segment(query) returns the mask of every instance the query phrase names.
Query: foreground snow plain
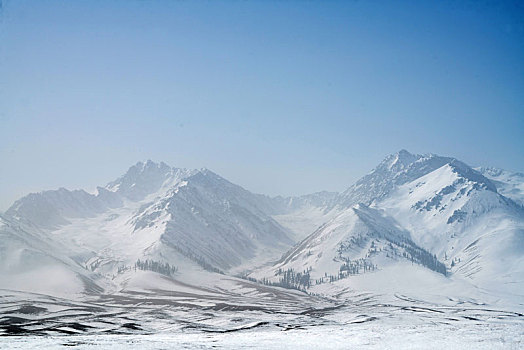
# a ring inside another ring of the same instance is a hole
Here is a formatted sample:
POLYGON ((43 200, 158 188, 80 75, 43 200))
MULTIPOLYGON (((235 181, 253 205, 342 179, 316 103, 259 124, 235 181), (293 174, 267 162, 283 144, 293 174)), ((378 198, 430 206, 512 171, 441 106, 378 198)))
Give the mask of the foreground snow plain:
POLYGON ((441 285, 441 276, 436 273, 428 278, 424 269, 416 265, 402 278, 390 270, 315 286, 310 295, 294 290, 265 286, 245 280, 204 272, 193 279, 206 278, 206 287, 162 277, 152 272, 140 272, 129 281, 125 290, 113 294, 86 296, 74 299, 6 290, 0 290, 0 328, 4 336, 0 338, 0 349, 54 349, 68 347, 83 349, 101 348, 106 349, 138 348, 147 349, 193 348, 253 349, 349 349, 354 348, 387 349, 520 349, 524 344, 524 305, 503 299, 490 298, 490 294, 482 291, 462 290, 463 297, 455 291, 456 284, 441 285), (142 287, 146 284, 160 289, 149 290, 142 287))
POLYGON ((47 349, 65 348, 86 349, 98 348, 109 349, 124 349, 128 348, 145 349, 240 349, 314 349, 356 349, 364 347, 370 349, 521 349, 523 340, 521 327, 497 324, 493 325, 468 324, 448 325, 427 324, 414 326, 376 323, 372 325, 354 325, 350 327, 322 326, 309 329, 284 332, 277 329, 266 329, 224 334, 208 334, 204 335, 197 333, 142 335, 119 335, 60 337, 17 337, 6 342, 0 339, 0 348, 11 349, 26 349, 30 348, 47 349))

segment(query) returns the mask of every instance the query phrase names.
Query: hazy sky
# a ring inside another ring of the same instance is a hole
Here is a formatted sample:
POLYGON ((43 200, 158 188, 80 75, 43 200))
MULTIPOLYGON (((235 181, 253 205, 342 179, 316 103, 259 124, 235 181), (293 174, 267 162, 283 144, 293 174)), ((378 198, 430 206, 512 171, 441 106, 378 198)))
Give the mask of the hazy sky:
POLYGON ((251 191, 269 194, 299 194, 322 190, 342 190, 374 167, 386 155, 405 148, 414 153, 434 153, 456 157, 472 165, 489 165, 524 172, 524 9, 522 2, 432 1, 164 1, 0 1, 0 210, 4 210, 17 198, 29 192, 60 187, 93 189, 118 177, 139 160, 164 161, 173 166, 192 168, 207 167, 251 191))

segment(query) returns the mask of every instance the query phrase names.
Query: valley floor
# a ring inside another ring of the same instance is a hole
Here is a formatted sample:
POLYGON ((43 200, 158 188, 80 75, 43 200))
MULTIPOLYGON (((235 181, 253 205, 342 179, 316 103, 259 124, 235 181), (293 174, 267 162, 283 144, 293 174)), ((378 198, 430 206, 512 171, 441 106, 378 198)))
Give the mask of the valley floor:
POLYGON ((138 292, 89 297, 75 301, 49 296, 2 290, 0 294, 0 349, 51 349, 69 347, 80 349, 102 348, 107 349, 137 348, 144 349, 195 348, 213 348, 236 349, 244 348, 277 349, 315 348, 344 349, 359 348, 382 349, 518 349, 524 347, 524 314, 514 310, 494 307, 473 301, 449 299, 446 304, 438 304, 397 294, 390 296, 354 292, 346 295, 343 300, 322 298, 277 288, 257 287, 247 283, 245 287, 253 291, 243 296, 208 290, 169 293, 157 291, 153 294, 138 292))
POLYGON ((35 336, 6 338, 0 339, 0 349, 26 349, 30 348, 47 349, 65 348, 86 349, 98 348, 109 349, 124 349, 128 348, 141 349, 251 349, 362 349, 521 349, 524 341, 521 326, 517 325, 475 323, 437 324, 400 324, 379 321, 373 323, 344 326, 316 326, 285 332, 273 327, 265 327, 261 329, 223 334, 180 333, 172 334, 132 335, 98 335, 68 337, 62 336, 39 337, 35 336))

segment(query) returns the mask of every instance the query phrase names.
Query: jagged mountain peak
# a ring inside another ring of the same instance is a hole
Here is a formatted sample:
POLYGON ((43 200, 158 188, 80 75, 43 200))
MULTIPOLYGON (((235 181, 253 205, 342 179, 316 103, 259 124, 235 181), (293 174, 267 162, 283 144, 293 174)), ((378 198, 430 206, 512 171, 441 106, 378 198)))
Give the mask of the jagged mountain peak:
POLYGON ((189 176, 192 178, 197 178, 201 177, 202 178, 206 178, 214 180, 230 182, 221 176, 209 169, 204 167, 196 170, 189 176))
POLYGON ((119 194, 131 200, 136 201, 143 199, 148 195, 157 192, 162 189, 167 190, 175 188, 182 181, 190 181, 190 182, 207 180, 212 182, 231 185, 231 183, 219 175, 206 168, 194 169, 180 168, 172 167, 162 161, 158 163, 151 160, 141 161, 130 167, 124 175, 106 185, 105 189, 119 194))
POLYGON ((422 157, 421 155, 416 155, 411 153, 404 149, 397 152, 386 157, 379 165, 376 169, 387 169, 391 171, 398 171, 405 168, 422 157))
POLYGON ((419 155, 421 154, 412 154, 405 150, 402 150, 394 154, 388 156, 374 169, 341 194, 334 202, 335 206, 349 207, 357 203, 371 204, 373 201, 381 199, 387 196, 393 190, 397 187, 406 183, 413 181, 434 171, 448 164, 454 172, 460 175, 464 179, 478 183, 482 187, 494 192, 497 191, 495 185, 487 178, 477 171, 455 158, 449 157, 445 157, 433 154, 419 155))
POLYGON ((174 186, 178 182, 184 178, 196 173, 199 170, 194 170, 171 167, 163 162, 157 163, 150 160, 143 162, 141 161, 130 167, 124 175, 106 185, 105 188, 110 191, 115 192, 124 197, 133 201, 141 200, 147 196, 158 191, 162 188, 169 188, 174 186))
POLYGON ((109 209, 125 206, 125 201, 140 202, 146 206, 152 205, 162 198, 168 197, 177 193, 180 186, 191 185, 202 189, 207 188, 207 194, 214 198, 225 197, 228 191, 239 195, 246 196, 247 191, 233 184, 206 168, 198 169, 185 169, 171 167, 163 162, 158 163, 149 160, 138 162, 129 168, 125 174, 103 187, 97 187, 94 195, 83 190, 69 190, 63 187, 57 189, 28 194, 15 202, 5 213, 11 217, 20 218, 26 222, 41 228, 54 229, 70 223, 71 219, 93 217, 109 209))
POLYGON ((144 170, 148 168, 170 168, 168 165, 163 162, 157 162, 150 160, 152 159, 148 159, 145 161, 139 161, 134 165, 131 168, 135 167, 144 170))

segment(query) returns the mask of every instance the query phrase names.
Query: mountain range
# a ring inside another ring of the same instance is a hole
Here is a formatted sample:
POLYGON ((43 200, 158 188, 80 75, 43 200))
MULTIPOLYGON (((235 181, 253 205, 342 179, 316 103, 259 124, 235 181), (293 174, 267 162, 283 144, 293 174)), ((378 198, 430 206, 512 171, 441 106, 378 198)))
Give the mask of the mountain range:
POLYGON ((228 278, 248 279, 255 283, 290 288, 333 296, 347 290, 402 291, 418 293, 421 285, 427 286, 424 292, 444 286, 457 293, 480 293, 485 296, 521 302, 524 288, 524 174, 484 167, 473 168, 454 158, 434 155, 418 155, 402 150, 385 158, 376 168, 341 193, 323 192, 293 197, 272 197, 252 193, 207 169, 181 169, 150 161, 134 164, 124 175, 91 193, 81 190, 61 189, 30 194, 16 201, 0 218, 0 288, 45 293, 53 295, 107 294, 135 288, 147 290, 168 289, 174 284, 187 283, 204 287, 212 281, 228 278))

